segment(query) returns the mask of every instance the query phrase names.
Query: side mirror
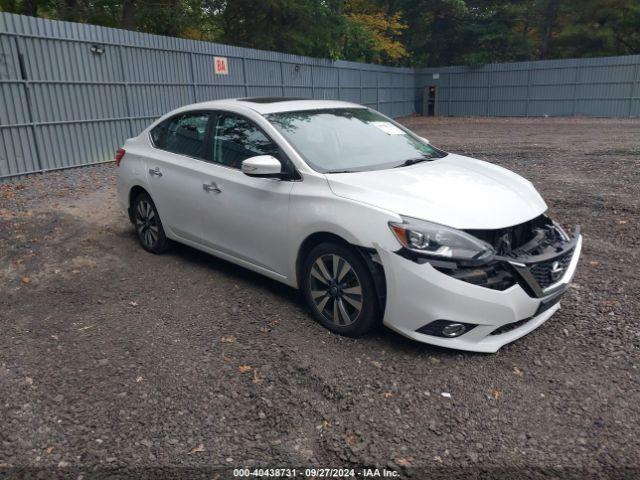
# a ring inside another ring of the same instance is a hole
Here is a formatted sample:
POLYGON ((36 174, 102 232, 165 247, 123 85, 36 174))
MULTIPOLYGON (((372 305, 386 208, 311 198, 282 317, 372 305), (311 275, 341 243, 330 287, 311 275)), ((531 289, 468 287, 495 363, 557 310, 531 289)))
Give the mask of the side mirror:
POLYGON ((419 137, 421 140, 428 144, 430 143, 428 139, 424 137, 419 137))
POLYGON ((275 178, 280 178, 282 171, 282 165, 280 161, 271 155, 261 155, 259 156, 255 156, 244 160, 241 165, 241 169, 244 174, 252 177, 275 178))

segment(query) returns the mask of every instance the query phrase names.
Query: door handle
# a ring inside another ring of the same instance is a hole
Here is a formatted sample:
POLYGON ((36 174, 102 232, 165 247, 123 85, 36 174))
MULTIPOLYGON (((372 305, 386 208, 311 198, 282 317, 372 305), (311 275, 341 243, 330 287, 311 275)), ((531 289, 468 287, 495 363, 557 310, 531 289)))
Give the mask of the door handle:
POLYGON ((222 190, 217 186, 215 182, 211 182, 210 184, 203 184, 203 190, 206 192, 213 192, 217 194, 222 192, 222 190))
POLYGON ((149 174, 154 175, 160 177, 162 177, 163 174, 162 173, 158 167, 155 167, 155 169, 149 169, 149 174))

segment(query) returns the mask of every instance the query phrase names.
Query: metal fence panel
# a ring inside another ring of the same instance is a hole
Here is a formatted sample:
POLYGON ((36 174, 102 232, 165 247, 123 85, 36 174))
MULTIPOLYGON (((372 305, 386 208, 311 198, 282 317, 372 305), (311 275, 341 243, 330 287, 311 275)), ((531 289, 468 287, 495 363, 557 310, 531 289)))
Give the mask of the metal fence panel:
POLYGON ((640 55, 419 69, 397 68, 300 56, 65 22, 0 13, 0 178, 32 172, 111 160, 115 148, 165 112, 182 105, 216 99, 249 96, 286 96, 322 99, 341 99, 367 105, 393 117, 408 115, 422 110, 424 88, 433 85, 437 87, 435 114, 452 116, 577 116, 640 117, 640 55), (227 57, 228 75, 217 75, 214 68, 216 56, 227 57))
POLYGON ((522 62, 516 63, 417 69, 415 75, 415 109, 421 112, 425 87, 437 86, 436 113, 440 115, 461 116, 567 116, 578 115, 608 117, 640 117, 640 54, 621 57, 613 57, 522 62))
POLYGON ((138 133, 157 117, 177 107, 194 102, 246 96, 287 96, 364 102, 390 115, 404 115, 413 113, 414 70, 306 57, 175 38, 157 36, 109 28, 0 13, 0 133, 3 143, 0 153, 0 178, 38 171, 109 161, 115 150, 125 139, 138 133), (227 57, 228 75, 217 75, 214 68, 216 56, 227 57))

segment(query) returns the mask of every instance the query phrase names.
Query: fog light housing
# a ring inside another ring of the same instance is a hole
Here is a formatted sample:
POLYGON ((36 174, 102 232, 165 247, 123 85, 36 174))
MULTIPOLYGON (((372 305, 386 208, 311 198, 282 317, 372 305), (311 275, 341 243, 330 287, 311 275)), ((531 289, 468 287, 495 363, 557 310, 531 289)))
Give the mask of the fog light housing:
POLYGON ((449 338, 456 338, 468 332, 477 326, 476 324, 472 324, 460 322, 456 322, 447 320, 435 320, 417 329, 416 332, 428 335, 449 338))
POLYGON ((442 334, 443 336, 451 338, 459 336, 466 332, 466 328, 463 324, 459 323, 452 323, 442 328, 442 334))

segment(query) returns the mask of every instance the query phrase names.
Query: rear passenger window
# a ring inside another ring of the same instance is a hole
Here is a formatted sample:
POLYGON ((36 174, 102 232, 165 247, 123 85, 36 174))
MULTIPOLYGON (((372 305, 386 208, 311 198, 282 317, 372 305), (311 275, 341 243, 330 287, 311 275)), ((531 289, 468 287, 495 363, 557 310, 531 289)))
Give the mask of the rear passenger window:
POLYGON ((201 112, 195 112, 178 115, 167 120, 151 130, 151 135, 154 145, 158 148, 175 153, 197 158, 205 158, 205 136, 209 118, 209 114, 201 112))
POLYGON ((218 118, 213 137, 213 162, 227 166, 239 169, 243 160, 257 155, 271 155, 279 158, 279 150, 276 144, 265 135, 260 128, 245 118, 231 114, 222 114, 218 118))

